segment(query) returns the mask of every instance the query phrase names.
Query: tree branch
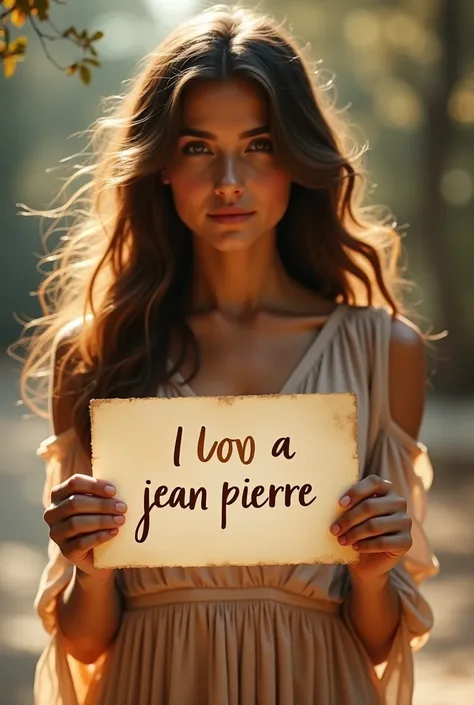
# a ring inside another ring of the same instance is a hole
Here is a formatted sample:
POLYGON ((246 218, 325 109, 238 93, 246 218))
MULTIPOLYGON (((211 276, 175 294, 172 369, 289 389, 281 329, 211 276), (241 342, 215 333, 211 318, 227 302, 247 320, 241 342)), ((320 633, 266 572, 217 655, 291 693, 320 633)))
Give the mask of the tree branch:
POLYGON ((30 14, 29 19, 30 23, 35 33, 38 37, 41 44, 44 52, 48 60, 57 68, 62 71, 66 71, 67 67, 63 67, 56 62, 49 52, 46 44, 46 40, 55 41, 48 36, 43 34, 37 26, 35 21, 30 14))

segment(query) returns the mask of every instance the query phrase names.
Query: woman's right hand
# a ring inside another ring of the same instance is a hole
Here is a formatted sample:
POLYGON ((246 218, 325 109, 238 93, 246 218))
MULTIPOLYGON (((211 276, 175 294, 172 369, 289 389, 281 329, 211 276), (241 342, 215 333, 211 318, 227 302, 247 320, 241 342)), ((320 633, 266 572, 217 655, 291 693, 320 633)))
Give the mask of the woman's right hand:
POLYGON ((44 518, 50 529, 49 536, 59 547, 65 558, 72 563, 81 571, 99 578, 107 578, 114 571, 94 569, 92 549, 108 541, 118 533, 119 527, 124 524, 127 507, 124 503, 113 498, 116 491, 110 484, 87 475, 75 474, 62 483, 54 487, 51 493, 51 503, 44 513, 44 518))

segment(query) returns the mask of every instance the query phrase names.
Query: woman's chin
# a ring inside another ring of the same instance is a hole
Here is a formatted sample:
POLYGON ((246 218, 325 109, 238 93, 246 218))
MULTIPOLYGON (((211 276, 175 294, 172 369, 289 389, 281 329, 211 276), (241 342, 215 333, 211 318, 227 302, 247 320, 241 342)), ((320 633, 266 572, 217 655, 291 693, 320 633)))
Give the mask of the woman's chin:
POLYGON ((217 235, 215 234, 211 237, 204 238, 210 246, 221 252, 226 252, 241 251, 250 248, 256 240, 255 236, 247 232, 240 230, 233 230, 231 231, 223 232, 217 235))

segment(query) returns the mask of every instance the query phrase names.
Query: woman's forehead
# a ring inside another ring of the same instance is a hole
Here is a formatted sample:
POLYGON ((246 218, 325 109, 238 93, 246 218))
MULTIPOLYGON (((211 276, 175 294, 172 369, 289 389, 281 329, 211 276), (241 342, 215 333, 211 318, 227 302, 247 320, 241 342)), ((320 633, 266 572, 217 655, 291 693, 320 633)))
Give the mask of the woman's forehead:
POLYGON ((269 120, 268 103, 261 88, 253 81, 239 78, 226 81, 196 81, 191 84, 183 96, 182 111, 183 126, 214 132, 225 130, 241 132, 268 124, 269 120))

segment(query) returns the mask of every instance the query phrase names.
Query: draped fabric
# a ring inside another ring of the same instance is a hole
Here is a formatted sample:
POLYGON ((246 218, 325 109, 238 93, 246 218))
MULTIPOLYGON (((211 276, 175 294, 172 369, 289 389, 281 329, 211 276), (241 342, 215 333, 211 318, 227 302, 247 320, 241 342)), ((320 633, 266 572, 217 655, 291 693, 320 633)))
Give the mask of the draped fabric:
MULTIPOLYGON (((283 393, 356 392, 358 399, 359 425, 359 457, 365 474, 377 474, 393 482, 398 493, 406 497, 413 522, 413 546, 402 562, 392 571, 391 578, 401 597, 402 616, 387 662, 382 669, 374 669, 351 623, 346 598, 351 585, 344 565, 257 566, 253 567, 128 569, 116 571, 117 586, 125 600, 121 626, 114 644, 96 663, 84 666, 65 652, 56 621, 56 600, 72 578, 72 567, 50 540, 48 560, 37 591, 36 608, 51 639, 36 668, 34 705, 280 705, 411 705, 413 686, 412 652, 424 645, 433 624, 432 611, 420 592, 421 581, 437 573, 437 563, 423 529, 427 493, 433 474, 425 446, 409 437, 390 417, 388 395, 388 358, 391 318, 383 309, 340 306, 330 317, 285 384, 283 393)), ((38 451, 46 466, 44 502, 48 506, 51 488, 72 474, 92 471, 73 429, 45 440, 38 451)), ((157 391, 162 397, 194 394, 177 376, 172 385, 157 391)))

